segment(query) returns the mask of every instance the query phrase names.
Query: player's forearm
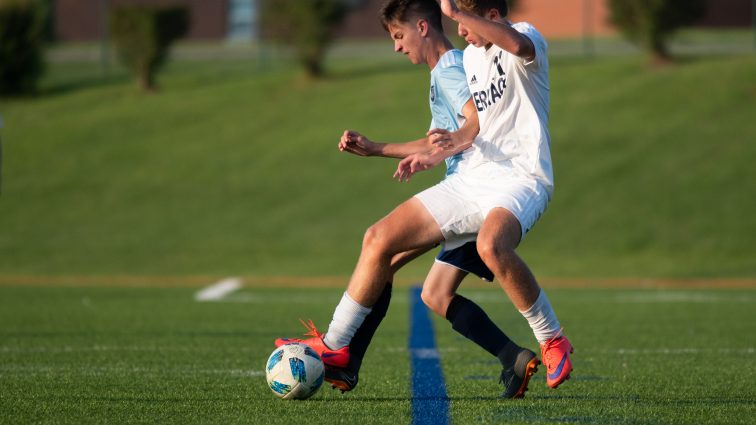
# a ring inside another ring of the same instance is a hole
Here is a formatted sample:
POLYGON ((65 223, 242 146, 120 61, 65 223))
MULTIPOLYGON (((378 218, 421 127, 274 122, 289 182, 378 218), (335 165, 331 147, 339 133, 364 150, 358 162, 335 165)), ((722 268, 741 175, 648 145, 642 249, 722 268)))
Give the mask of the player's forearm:
POLYGON ((457 131, 453 133, 453 137, 456 141, 450 155, 449 156, 456 154, 465 150, 472 146, 475 138, 478 134, 480 129, 479 124, 479 118, 471 98, 464 106, 462 112, 465 117, 465 122, 457 131))
POLYGON ((427 137, 410 142, 402 143, 383 143, 379 144, 379 155, 381 156, 393 158, 404 158, 412 154, 426 152, 433 148, 427 137))
POLYGON ((490 20, 469 12, 463 10, 459 10, 451 16, 451 18, 503 49, 517 56, 531 61, 535 56, 535 48, 530 39, 513 28, 509 24, 490 20))

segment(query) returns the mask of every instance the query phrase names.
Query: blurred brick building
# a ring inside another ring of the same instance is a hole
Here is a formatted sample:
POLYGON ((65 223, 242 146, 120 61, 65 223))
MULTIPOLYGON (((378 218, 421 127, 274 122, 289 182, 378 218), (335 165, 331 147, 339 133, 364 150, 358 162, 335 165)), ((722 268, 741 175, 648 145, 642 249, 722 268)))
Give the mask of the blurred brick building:
MULTIPOLYGON (((194 40, 255 39, 259 33, 258 0, 52 0, 54 11, 54 26, 57 39, 61 41, 93 41, 101 38, 105 28, 106 9, 128 4, 184 5, 190 10, 191 28, 187 37, 194 40)), ((578 37, 587 33, 597 35, 610 34, 615 31, 607 21, 608 13, 607 0, 519 0, 519 6, 509 17, 514 21, 527 21, 533 24, 547 37, 578 37)), ((752 23, 752 0, 709 0, 709 7, 706 15, 698 25, 712 27, 749 27, 752 23)), ((344 38, 374 38, 384 36, 384 31, 377 19, 378 11, 385 0, 362 0, 363 5, 350 14, 338 36, 344 38)), ((455 27, 451 22, 447 22, 447 29, 452 32, 455 27)))

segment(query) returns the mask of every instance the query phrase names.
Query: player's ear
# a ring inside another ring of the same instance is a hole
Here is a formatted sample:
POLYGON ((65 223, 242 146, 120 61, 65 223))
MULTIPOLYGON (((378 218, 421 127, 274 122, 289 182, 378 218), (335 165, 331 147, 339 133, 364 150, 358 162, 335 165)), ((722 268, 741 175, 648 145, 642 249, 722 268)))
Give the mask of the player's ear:
POLYGON ((421 36, 426 36, 428 32, 429 27, 427 21, 423 19, 419 19, 417 22, 417 29, 421 36))
POLYGON ((495 8, 490 8, 486 13, 486 17, 490 20, 495 20, 493 21, 499 20, 500 16, 499 10, 495 8))

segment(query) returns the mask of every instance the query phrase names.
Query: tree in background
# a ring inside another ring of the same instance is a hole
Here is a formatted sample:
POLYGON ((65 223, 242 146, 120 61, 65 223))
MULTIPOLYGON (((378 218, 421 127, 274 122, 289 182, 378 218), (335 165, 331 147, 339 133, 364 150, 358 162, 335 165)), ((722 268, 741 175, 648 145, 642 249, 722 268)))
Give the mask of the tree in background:
POLYGON ((109 17, 110 29, 118 56, 124 65, 130 70, 137 80, 139 86, 143 91, 152 92, 156 90, 155 77, 158 70, 167 58, 170 46, 177 39, 186 34, 189 24, 188 11, 182 7, 125 6, 113 9, 109 17))
POLYGON ((627 38, 645 48, 652 54, 654 62, 658 64, 668 63, 671 59, 667 46, 669 39, 677 29, 691 24, 702 17, 705 12, 707 0, 609 0, 610 12, 610 21, 618 27, 627 38))
POLYGON ((264 0, 262 13, 265 32, 275 39, 289 45, 294 48, 298 61, 303 65, 308 75, 312 77, 321 76, 323 72, 322 63, 328 48, 333 41, 335 29, 343 22, 349 10, 362 2, 358 0, 264 0))
POLYGON ((46 3, 38 0, 0 0, 0 94, 15 94, 28 93, 36 91, 38 81, 44 71, 43 48, 47 40, 47 31, 46 26, 48 11, 46 3))

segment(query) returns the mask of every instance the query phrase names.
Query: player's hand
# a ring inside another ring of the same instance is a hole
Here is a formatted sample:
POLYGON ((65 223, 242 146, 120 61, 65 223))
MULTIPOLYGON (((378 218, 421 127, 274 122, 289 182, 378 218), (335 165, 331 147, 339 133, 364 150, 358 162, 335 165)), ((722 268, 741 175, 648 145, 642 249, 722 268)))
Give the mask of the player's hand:
POLYGON ((439 0, 440 7, 443 14, 451 18, 456 14, 459 10, 454 0, 439 0))
POLYGON ((440 162, 439 158, 444 158, 436 153, 417 153, 408 156, 401 160, 393 177, 401 182, 409 181, 411 176, 419 172, 432 168, 440 162))
POLYGON ((445 150, 453 150, 457 147, 459 142, 457 139, 456 134, 449 131, 445 129, 436 128, 429 131, 427 134, 431 143, 436 147, 445 150))
POLYGON ((364 136, 357 132, 348 130, 345 130, 339 142, 338 146, 339 150, 351 153, 360 156, 370 156, 374 155, 377 148, 375 143, 374 143, 364 136))

